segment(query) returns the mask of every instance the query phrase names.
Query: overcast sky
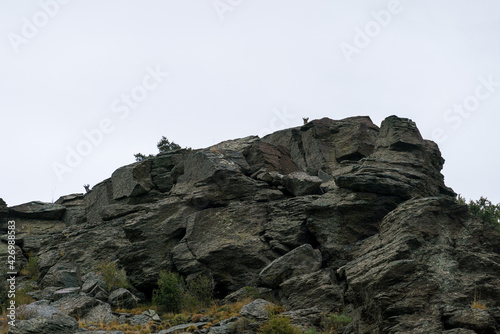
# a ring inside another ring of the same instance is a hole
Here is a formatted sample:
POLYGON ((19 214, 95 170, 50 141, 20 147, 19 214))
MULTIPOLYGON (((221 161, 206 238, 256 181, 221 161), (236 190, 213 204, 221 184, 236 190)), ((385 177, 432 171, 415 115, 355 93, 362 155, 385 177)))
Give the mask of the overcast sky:
POLYGON ((1 127, 0 196, 11 206, 34 200, 50 202, 66 194, 84 192, 83 183, 93 185, 109 177, 119 167, 134 162, 134 153, 157 153, 156 142, 164 135, 184 147, 201 148, 229 139, 266 134, 279 129, 302 125, 302 117, 339 119, 357 115, 368 115, 377 126, 389 114, 410 118, 416 122, 424 138, 436 140, 446 161, 443 171, 446 184, 467 198, 477 199, 483 194, 495 203, 500 203, 500 180, 498 176, 500 132, 500 4, 498 0, 459 1, 401 0, 362 1, 332 0, 84 0, 2 0, 0 4, 0 89, 1 127))

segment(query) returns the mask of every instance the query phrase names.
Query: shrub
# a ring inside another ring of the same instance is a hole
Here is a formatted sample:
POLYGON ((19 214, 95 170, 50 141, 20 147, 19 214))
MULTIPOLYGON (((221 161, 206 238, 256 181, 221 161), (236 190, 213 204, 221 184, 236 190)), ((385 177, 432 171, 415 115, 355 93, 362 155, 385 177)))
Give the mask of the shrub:
POLYGON ((199 276, 190 281, 186 284, 184 280, 179 274, 165 271, 161 271, 158 281, 158 289, 153 292, 153 303, 170 312, 178 312, 181 310, 187 310, 191 312, 195 312, 204 307, 210 306, 213 301, 213 296, 214 284, 213 280, 205 276, 199 276))
POLYGON ((245 286, 244 288, 245 296, 251 298, 256 299, 261 298, 260 294, 257 288, 253 286, 245 286))
POLYGON ((39 273, 38 266, 38 257, 30 255, 27 263, 21 272, 27 276, 29 276, 32 281, 36 281, 38 278, 39 273))
MULTIPOLYGON (((159 152, 167 152, 176 150, 181 149, 181 148, 182 147, 174 142, 170 142, 164 135, 157 144, 157 149, 158 147, 159 152)), ((147 156, 143 154, 139 153, 135 154, 134 155, 134 156, 137 162, 142 161, 148 158, 154 157, 153 155, 149 155, 147 156)))
POLYGON ((212 303, 213 299, 213 293, 215 285, 213 279, 202 275, 195 278, 188 282, 186 294, 193 296, 197 303, 197 306, 206 307, 212 303))
POLYGON ((181 307, 185 286, 183 278, 179 274, 165 271, 160 271, 159 275, 158 284, 158 289, 153 292, 153 303, 164 309, 169 312, 179 312, 181 307))
POLYGON ((318 334, 317 330, 313 328, 314 329, 308 329, 308 330, 303 333, 305 334, 318 334))
POLYGON ((290 323, 290 317, 285 317, 277 316, 279 317, 274 317, 263 323, 259 328, 257 333, 268 334, 300 334, 301 332, 299 328, 295 326, 290 323))
POLYGON ((335 334, 340 328, 347 325, 353 320, 349 316, 342 313, 339 314, 337 313, 333 314, 322 315, 322 321, 321 319, 322 327, 327 331, 334 331, 335 334))
POLYGON ((189 322, 189 318, 186 315, 182 314, 176 314, 170 321, 169 319, 169 323, 173 326, 187 323, 189 322))
POLYGON ((106 261, 98 265, 96 270, 102 277, 108 291, 111 291, 120 288, 126 288, 130 287, 130 283, 128 281, 125 270, 123 268, 121 269, 118 268, 115 262, 110 261, 106 261))
POLYGON ((265 307, 267 311, 269 319, 270 318, 276 317, 279 314, 285 312, 285 308, 283 306, 274 304, 270 304, 265 306, 265 307))
POLYGON ((240 333, 245 331, 249 329, 250 328, 249 326, 251 322, 248 318, 242 317, 233 322, 229 325, 229 331, 233 333, 240 333))
POLYGON ((470 200, 468 204, 466 202, 465 198, 460 195, 458 195, 457 201, 468 206, 469 212, 473 215, 479 218, 485 222, 490 224, 500 231, 500 203, 495 205, 490 201, 486 198, 481 196, 479 200, 474 201, 470 200))

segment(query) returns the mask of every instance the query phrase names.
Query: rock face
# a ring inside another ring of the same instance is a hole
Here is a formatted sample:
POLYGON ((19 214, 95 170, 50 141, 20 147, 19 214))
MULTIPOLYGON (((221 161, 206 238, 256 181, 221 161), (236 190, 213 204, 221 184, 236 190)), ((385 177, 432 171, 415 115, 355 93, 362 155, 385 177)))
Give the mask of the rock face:
MULTIPOLYGON (((189 280, 200 273, 212 277, 216 284, 216 296, 222 298, 245 287, 253 287, 277 298, 288 310, 293 322, 319 324, 320 313, 344 310, 354 319, 342 333, 494 333, 500 330, 500 235, 498 231, 468 214, 466 207, 456 203, 454 191, 445 186, 441 171, 444 161, 436 144, 422 138, 414 122, 391 115, 378 127, 367 117, 353 117, 341 120, 318 119, 299 127, 279 131, 262 138, 250 137, 224 142, 206 149, 173 151, 117 169, 110 178, 94 186, 89 193, 64 196, 54 204, 34 202, 7 209, 0 200, 0 222, 2 230, 6 232, 6 217, 17 220, 19 256, 37 255, 43 292, 68 313, 92 317, 102 313, 112 320, 108 305, 126 299, 134 306, 139 291, 150 297, 161 270, 177 271, 189 280), (108 293, 93 272, 103 261, 116 261, 125 271, 135 290, 108 293), (476 293, 486 306, 485 310, 471 309, 476 293), (64 296, 69 288, 80 289, 85 297, 64 296)), ((2 236, 1 249, 5 256, 6 239, 2 236)))

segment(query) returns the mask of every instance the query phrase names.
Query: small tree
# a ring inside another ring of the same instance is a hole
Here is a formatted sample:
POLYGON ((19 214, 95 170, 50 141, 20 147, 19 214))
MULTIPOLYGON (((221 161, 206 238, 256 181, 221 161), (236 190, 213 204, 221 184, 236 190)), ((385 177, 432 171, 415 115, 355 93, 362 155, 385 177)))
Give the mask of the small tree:
POLYGON ((481 196, 479 200, 473 201, 471 199, 467 205, 465 198, 459 195, 457 201, 468 206, 469 212, 482 220, 492 225, 497 229, 500 230, 500 203, 495 205, 485 197, 481 196))
MULTIPOLYGON (((162 136, 162 137, 159 142, 158 140, 157 147, 160 153, 163 152, 167 152, 176 150, 181 149, 181 146, 172 141, 171 143, 165 136, 162 136)), ((151 154, 147 156, 141 153, 136 153, 138 154, 134 154, 134 156, 137 162, 142 161, 143 161, 148 158, 154 157, 155 156, 151 154)))
POLYGON ((162 136, 161 140, 157 143, 157 147, 160 153, 161 152, 167 152, 175 150, 181 149, 180 145, 176 144, 175 142, 171 142, 164 136, 162 136))
POLYGON ((183 293, 185 289, 185 285, 183 279, 179 274, 165 271, 160 271, 159 275, 158 284, 158 289, 154 291, 152 299, 153 303, 163 308, 169 312, 179 312, 180 310, 183 298, 183 293))

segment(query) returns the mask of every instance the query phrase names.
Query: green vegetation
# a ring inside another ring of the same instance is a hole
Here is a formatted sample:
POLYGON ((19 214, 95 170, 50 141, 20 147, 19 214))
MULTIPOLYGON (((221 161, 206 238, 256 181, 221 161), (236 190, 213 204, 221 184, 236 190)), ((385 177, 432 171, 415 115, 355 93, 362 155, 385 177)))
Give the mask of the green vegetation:
POLYGON ((486 198, 481 196, 480 199, 475 201, 471 200, 467 204, 465 198, 460 195, 459 194, 457 199, 458 203, 467 205, 470 213, 479 218, 485 222, 490 224, 498 230, 500 231, 500 203, 495 205, 490 201, 486 198))
POLYGON ((300 334, 301 332, 299 328, 295 326, 290 323, 290 317, 276 316, 271 318, 260 326, 257 333, 268 334, 300 334))
POLYGON ((245 296, 251 298, 256 299, 261 298, 260 294, 257 288, 253 286, 244 286, 245 296))
POLYGON ((289 317, 285 317, 280 314, 285 311, 284 307, 280 305, 271 304, 265 307, 268 313, 269 320, 265 322, 259 327, 258 332, 264 334, 299 334, 301 333, 300 329, 296 326, 293 325, 289 322, 291 321, 289 317))
POLYGON ((106 261, 98 265, 96 270, 102 277, 106 286, 107 290, 110 291, 120 288, 126 288, 130 287, 130 283, 128 281, 125 270, 123 268, 121 269, 118 268, 115 262, 110 261, 106 261))
POLYGON ((321 323, 324 331, 330 333, 337 333, 339 329, 347 325, 351 322, 352 322, 352 318, 347 315, 343 313, 334 313, 332 314, 328 314, 322 315, 322 318, 321 323))
POLYGON ((213 280, 205 276, 199 276, 191 280, 186 284, 184 280, 179 274, 162 270, 159 275, 158 284, 158 289, 153 292, 153 303, 158 306, 169 312, 178 312, 182 310, 188 310, 193 312, 200 308, 209 306, 213 301, 213 296, 214 284, 213 280))
POLYGON ((29 254, 28 262, 22 270, 21 273, 22 274, 26 276, 29 276, 31 281, 35 281, 38 280, 39 273, 38 266, 38 257, 34 256, 31 255, 33 254, 29 254))
MULTIPOLYGON (((176 150, 181 149, 181 146, 172 141, 171 143, 165 136, 162 136, 162 137, 158 143, 157 142, 157 147, 160 153, 163 152, 167 152, 176 150)), ((142 161, 148 158, 154 157, 153 155, 149 155, 147 156, 141 153, 138 153, 134 155, 134 156, 137 162, 142 161)))
POLYGON ((161 271, 159 275, 158 284, 158 289, 153 292, 152 300, 154 304, 159 306, 163 308, 169 312, 179 312, 181 308, 182 298, 183 291, 185 290, 185 286, 183 278, 179 274, 165 271, 161 271))

